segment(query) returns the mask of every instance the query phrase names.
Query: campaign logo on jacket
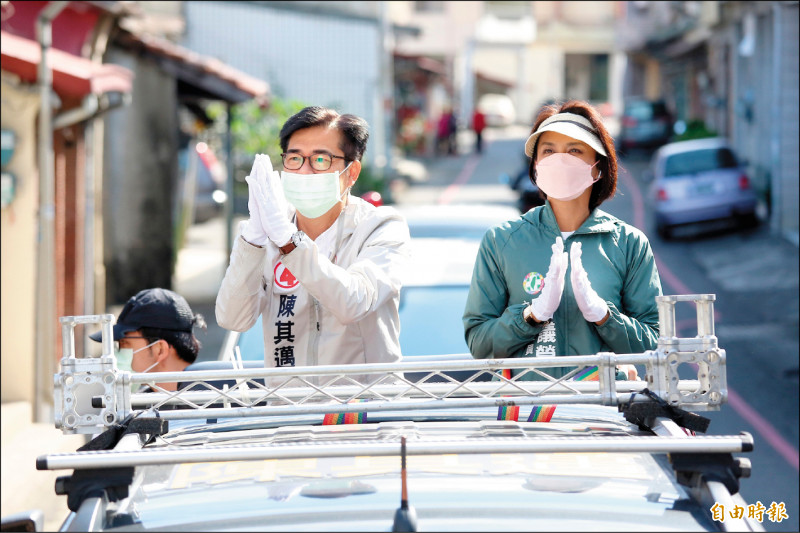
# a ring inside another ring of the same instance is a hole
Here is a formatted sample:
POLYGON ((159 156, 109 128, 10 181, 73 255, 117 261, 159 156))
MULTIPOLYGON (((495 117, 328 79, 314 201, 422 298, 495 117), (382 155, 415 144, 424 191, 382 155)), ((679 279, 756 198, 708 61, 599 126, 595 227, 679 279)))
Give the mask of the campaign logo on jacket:
POLYGON ((299 282, 280 260, 276 265, 274 271, 274 283, 277 290, 276 292, 281 292, 290 291, 296 287, 299 282))
POLYGON ((529 272, 525 277, 523 281, 523 288, 526 293, 533 295, 538 294, 543 289, 544 283, 544 276, 537 272, 529 272))

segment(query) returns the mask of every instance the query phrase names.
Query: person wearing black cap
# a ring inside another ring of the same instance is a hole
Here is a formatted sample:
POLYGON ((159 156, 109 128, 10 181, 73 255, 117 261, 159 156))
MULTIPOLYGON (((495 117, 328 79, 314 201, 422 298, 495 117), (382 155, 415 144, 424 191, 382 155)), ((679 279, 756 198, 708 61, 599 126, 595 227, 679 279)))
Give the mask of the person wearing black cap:
MULTIPOLYGON (((205 329, 206 325, 202 315, 193 313, 189 305, 183 297, 172 291, 160 288, 153 288, 140 291, 126 302, 113 328, 113 337, 118 346, 116 353, 119 368, 139 373, 150 372, 167 372, 182 371, 197 358, 201 344, 193 333, 193 327, 197 326, 205 329)), ((177 382, 156 384, 166 390, 176 390, 177 382)), ((96 342, 101 342, 101 332, 96 332, 89 337, 96 342)))

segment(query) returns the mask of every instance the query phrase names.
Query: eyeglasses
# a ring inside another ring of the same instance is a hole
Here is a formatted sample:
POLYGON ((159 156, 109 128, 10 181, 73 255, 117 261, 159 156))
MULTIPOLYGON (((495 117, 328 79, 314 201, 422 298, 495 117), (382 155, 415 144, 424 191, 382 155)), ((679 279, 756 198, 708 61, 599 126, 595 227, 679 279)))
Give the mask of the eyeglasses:
POLYGON ((299 170, 302 166, 307 158, 312 169, 318 171, 327 171, 331 166, 334 158, 337 158, 346 160, 346 157, 332 155, 326 152, 316 153, 306 157, 294 152, 290 153, 281 153, 284 168, 288 170, 299 170))

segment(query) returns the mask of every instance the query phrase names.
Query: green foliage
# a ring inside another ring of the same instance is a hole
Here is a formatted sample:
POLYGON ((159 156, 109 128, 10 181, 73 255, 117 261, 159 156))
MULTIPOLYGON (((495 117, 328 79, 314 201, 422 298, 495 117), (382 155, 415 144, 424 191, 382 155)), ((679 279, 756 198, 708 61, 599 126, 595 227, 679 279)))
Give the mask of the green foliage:
POLYGON ((374 173, 371 167, 363 165, 358 179, 351 190, 351 195, 358 196, 370 191, 376 191, 385 197, 385 181, 383 177, 374 173))
MULTIPOLYGON (((255 101, 251 101, 232 106, 231 134, 232 133, 234 168, 234 211, 246 215, 247 184, 244 180, 251 169, 255 154, 262 153, 269 155, 274 167, 280 169, 280 153, 279 132, 284 123, 292 116, 308 105, 303 102, 272 97, 269 108, 262 108, 255 101)), ((350 193, 357 196, 369 191, 376 191, 385 196, 385 181, 381 175, 377 174, 368 166, 364 166, 356 183, 350 193)), ((206 114, 215 121, 212 128, 217 139, 223 139, 226 127, 227 109, 224 103, 212 102, 206 108, 206 114)))
POLYGON ((719 134, 715 131, 707 128, 703 120, 699 119, 692 119, 687 124, 686 130, 682 134, 675 137, 673 141, 681 141, 711 137, 715 137, 719 134))
MULTIPOLYGON (((244 178, 249 174, 255 155, 261 153, 269 155, 274 167, 280 168, 280 153, 279 132, 284 123, 292 116, 308 105, 303 102, 273 97, 268 108, 263 108, 254 100, 233 106, 231 124, 234 177, 234 212, 242 211, 242 205, 236 199, 245 198, 244 208, 246 213, 247 186, 244 178)), ((206 108, 206 112, 214 121, 213 130, 223 139, 226 127, 227 109, 224 103, 212 102, 206 108)))

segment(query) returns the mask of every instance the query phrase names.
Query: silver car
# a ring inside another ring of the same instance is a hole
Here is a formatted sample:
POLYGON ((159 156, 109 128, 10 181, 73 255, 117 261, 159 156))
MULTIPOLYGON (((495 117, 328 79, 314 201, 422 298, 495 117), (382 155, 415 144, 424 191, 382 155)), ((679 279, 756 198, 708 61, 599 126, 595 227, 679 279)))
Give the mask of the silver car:
MULTIPOLYGON (((452 360, 268 369, 253 362, 214 361, 195 364, 184 372, 133 374, 117 370, 112 353, 112 315, 62 318, 66 339, 74 338, 74 324, 102 321, 104 355, 98 358, 75 358, 74 343, 66 342, 60 372, 54 376, 54 409, 56 424, 65 433, 97 434, 79 451, 38 456, 37 469, 64 472, 56 483, 56 493, 67 497, 68 514, 59 531, 717 531, 764 531, 765 506, 746 502, 739 493, 740 482, 750 474, 749 460, 732 454, 752 451, 754 443, 750 434, 704 436, 709 420, 692 411, 718 410, 727 401, 726 356, 713 334, 713 295, 659 296, 660 338, 658 350, 635 354, 599 354, 568 357, 575 369, 561 378, 544 381, 521 381, 522 374, 565 364, 564 358, 452 360), (697 305, 697 338, 676 338, 674 307, 678 301, 697 305), (461 368, 490 374, 495 380, 408 381, 402 374, 411 370, 439 376, 461 368), (616 364, 639 364, 646 368, 646 381, 614 381, 616 364), (186 383, 171 393, 156 385, 156 379, 186 383), (149 384, 155 392, 130 394, 131 385, 149 384), (678 367, 697 366, 688 380, 678 375, 678 367), (210 370, 208 364, 228 363, 228 370, 210 370), (522 371, 511 379, 503 376, 507 367, 522 371), (584 380, 585 370, 594 369, 598 380, 584 380)), ((22 525, 34 528, 33 517, 22 525)))
POLYGON ((674 227, 683 225, 721 220, 731 221, 743 226, 755 226, 758 220, 756 213, 757 195, 745 170, 744 165, 725 138, 714 137, 666 144, 656 151, 651 160, 648 176, 652 181, 650 189, 650 199, 654 208, 656 231, 664 238, 671 238, 674 227))

